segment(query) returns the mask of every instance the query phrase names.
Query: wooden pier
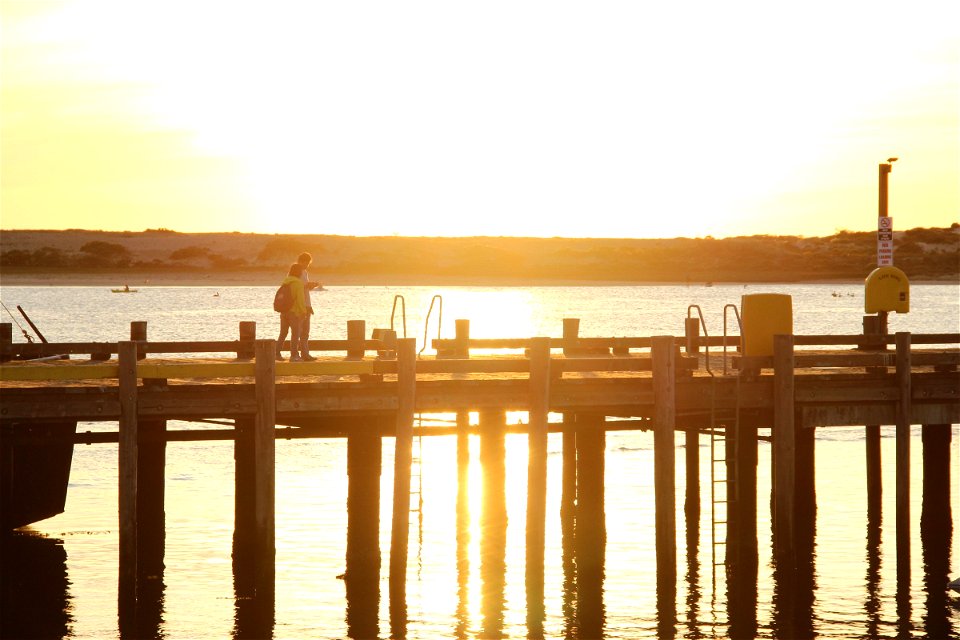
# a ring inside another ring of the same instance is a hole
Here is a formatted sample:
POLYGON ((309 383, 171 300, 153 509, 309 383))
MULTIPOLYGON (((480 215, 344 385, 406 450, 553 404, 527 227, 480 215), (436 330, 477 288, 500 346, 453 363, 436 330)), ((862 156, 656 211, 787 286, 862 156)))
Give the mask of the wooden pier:
MULTIPOLYGON (((772 355, 741 357, 736 336, 706 337, 689 318, 682 337, 580 337, 576 319, 565 319, 561 338, 476 339, 469 336, 469 321, 457 320, 456 338, 432 340, 436 355, 418 356, 415 341, 378 328, 368 340, 363 321, 351 321, 346 340, 311 340, 310 350, 323 356, 314 362, 277 362, 274 340, 256 340, 254 323, 241 323, 238 340, 213 342, 150 342, 143 322, 131 324, 131 340, 114 343, 13 344, 10 325, 0 325, 0 432, 2 436, 3 528, 18 527, 62 512, 73 443, 119 442, 120 611, 135 611, 146 569, 163 553, 163 497, 165 444, 170 441, 227 439, 235 441, 236 479, 235 569, 240 590, 271 608, 274 578, 274 443, 277 438, 347 437, 350 496, 347 591, 377 582, 380 566, 376 532, 381 437, 396 439, 390 567, 391 620, 402 620, 406 571, 413 435, 479 433, 484 465, 503 465, 503 435, 508 429, 529 434, 526 571, 529 597, 543 601, 543 554, 547 485, 564 483, 563 509, 602 525, 604 434, 613 429, 650 429, 654 434, 658 608, 667 619, 675 608, 677 576, 675 478, 676 432, 685 432, 687 517, 700 513, 699 437, 724 439, 729 518, 724 559, 729 569, 757 572, 757 441, 769 437, 773 443, 772 510, 777 571, 797 571, 816 501, 814 487, 815 428, 865 426, 869 505, 880 504, 878 425, 896 425, 897 569, 909 572, 909 425, 923 425, 925 443, 947 451, 951 424, 960 423, 960 334, 776 335, 772 355), (547 478, 547 433, 563 432, 564 478, 547 478), (78 422, 117 422, 116 432, 76 432, 78 422), (449 413, 449 425, 420 426, 417 416, 449 413), (170 420, 205 423, 204 428, 167 429, 170 420), (507 426, 505 416, 510 411, 526 412, 526 422, 507 426), (477 412, 480 424, 471 427, 468 413, 477 412)), ((924 449, 925 471, 949 492, 949 459, 924 449)), ((586 552, 579 567, 586 585, 592 570, 586 552)), ((465 448, 457 447, 461 469, 466 463, 465 448)), ((528 603, 534 629, 537 603, 528 603)), ((603 536, 602 526, 589 535, 603 536)))

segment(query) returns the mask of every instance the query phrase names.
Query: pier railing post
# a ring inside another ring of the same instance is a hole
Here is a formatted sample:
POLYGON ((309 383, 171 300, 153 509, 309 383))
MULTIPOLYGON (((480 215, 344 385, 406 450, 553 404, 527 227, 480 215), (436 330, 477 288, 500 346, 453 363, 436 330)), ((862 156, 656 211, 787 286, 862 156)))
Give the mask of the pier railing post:
POLYGON ((118 476, 119 550, 118 607, 121 625, 135 616, 138 593, 137 567, 138 549, 138 458, 139 435, 138 412, 137 344, 131 341, 118 343, 118 390, 120 403, 118 476))
POLYGON ((470 357, 469 338, 470 340, 470 323, 469 319, 455 319, 455 338, 456 342, 455 353, 455 357, 466 359, 470 357))
POLYGON ((143 343, 147 342, 147 321, 131 321, 130 326, 130 340, 135 342, 137 345, 136 357, 138 360, 147 358, 143 343))
POLYGON ((564 356, 570 356, 579 354, 579 327, 580 319, 576 318, 562 318, 563 327, 562 331, 563 349, 564 356))
POLYGON ((256 497, 254 508, 255 532, 255 575, 257 595, 273 596, 275 569, 275 428, 276 422, 275 341, 271 339, 255 340, 255 377, 256 411, 254 423, 254 493, 256 497))
POLYGON ((407 559, 413 429, 415 409, 416 375, 416 338, 403 338, 398 340, 398 368, 397 381, 398 407, 396 420, 394 486, 389 579, 391 599, 391 611, 398 611, 400 606, 404 606, 407 559))
POLYGON ((698 317, 689 317, 685 319, 685 353, 689 356, 699 354, 700 350, 699 338, 700 336, 700 322, 698 317))
POLYGON ((347 340, 349 344, 347 351, 347 357, 353 359, 362 359, 365 354, 364 344, 365 338, 365 320, 347 320, 347 340))
POLYGON ((658 596, 658 610, 665 614, 664 619, 672 620, 675 616, 676 576, 676 517, 675 472, 676 382, 675 340, 673 336, 654 336, 652 340, 654 406, 654 463, 655 485, 655 519, 658 596))
POLYGON ((254 343, 256 339, 256 321, 240 321, 239 326, 239 343, 237 353, 237 359, 251 359, 255 356, 254 343))
POLYGON ((895 337, 896 341, 896 375, 899 391, 899 399, 896 412, 896 526, 897 568, 898 582, 909 581, 910 561, 910 434, 912 407, 911 368, 911 334, 907 332, 898 332, 895 337))
POLYGON ((792 335, 774 335, 774 423, 772 432, 774 463, 774 528, 777 557, 786 558, 789 563, 794 551, 794 523, 796 484, 796 451, 794 394, 795 389, 794 372, 794 339, 792 335))
MULTIPOLYGON (((537 618, 533 613, 543 611, 545 525, 546 519, 547 457, 550 380, 550 338, 537 337, 531 339, 530 352, 529 406, 528 433, 528 486, 526 536, 526 578, 528 601, 528 615, 537 618)), ((540 617, 534 620, 534 627, 539 628, 544 620, 540 617)))

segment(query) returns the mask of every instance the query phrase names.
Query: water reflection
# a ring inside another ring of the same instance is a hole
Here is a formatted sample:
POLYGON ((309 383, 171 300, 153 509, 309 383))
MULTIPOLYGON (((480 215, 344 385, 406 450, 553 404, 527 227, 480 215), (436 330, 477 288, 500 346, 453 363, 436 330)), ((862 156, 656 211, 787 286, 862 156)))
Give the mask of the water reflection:
POLYGON ((71 600, 66 562, 67 556, 61 539, 43 537, 31 531, 10 531, 0 534, 0 609, 0 638, 46 638, 67 636, 73 620, 70 610, 71 600))
POLYGON ((880 590, 882 559, 881 550, 882 528, 882 511, 878 495, 876 500, 872 491, 868 498, 866 548, 867 569, 866 574, 866 588, 867 596, 863 607, 866 613, 867 637, 872 640, 880 637, 881 613, 882 604, 880 590))
POLYGON ((469 426, 469 412, 459 412, 457 418, 459 431, 457 437, 457 471, 458 479, 456 503, 456 550, 457 584, 457 605, 455 617, 455 637, 459 639, 466 638, 469 627, 469 584, 470 566, 469 557, 470 535, 470 487, 469 483, 470 439, 467 430, 469 426))
POLYGON ((687 629, 686 638, 696 639, 704 637, 699 628, 699 603, 701 595, 699 583, 700 575, 699 550, 699 526, 700 512, 699 495, 694 499, 688 500, 685 505, 687 568, 685 575, 687 586, 686 609, 687 629))
POLYGON ((484 432, 481 436, 480 460, 483 471, 483 499, 480 516, 480 567, 481 589, 480 599, 481 617, 481 638, 503 638, 504 610, 504 598, 506 579, 506 550, 507 508, 505 486, 506 471, 505 466, 505 415, 496 413, 481 414, 481 422, 484 432))

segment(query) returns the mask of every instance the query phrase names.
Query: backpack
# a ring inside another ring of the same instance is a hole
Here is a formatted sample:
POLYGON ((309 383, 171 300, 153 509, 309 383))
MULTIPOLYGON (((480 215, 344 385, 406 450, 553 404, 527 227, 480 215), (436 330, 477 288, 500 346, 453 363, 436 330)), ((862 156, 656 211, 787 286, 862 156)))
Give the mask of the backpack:
POLYGON ((273 305, 274 311, 282 313, 290 311, 293 305, 293 295, 289 284, 283 284, 276 291, 273 305))

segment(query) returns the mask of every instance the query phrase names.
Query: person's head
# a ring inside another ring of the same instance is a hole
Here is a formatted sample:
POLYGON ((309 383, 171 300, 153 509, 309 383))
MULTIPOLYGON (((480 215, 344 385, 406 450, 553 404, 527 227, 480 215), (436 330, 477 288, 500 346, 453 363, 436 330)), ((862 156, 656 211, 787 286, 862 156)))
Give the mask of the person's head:
POLYGON ((303 264, 299 263, 293 263, 290 267, 288 274, 290 276, 296 277, 300 277, 304 269, 303 264))
POLYGON ((302 252, 298 257, 297 262, 305 269, 311 265, 312 261, 312 255, 307 252, 302 252))

